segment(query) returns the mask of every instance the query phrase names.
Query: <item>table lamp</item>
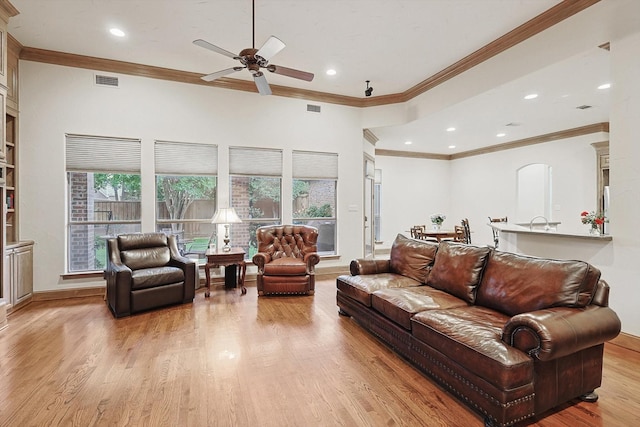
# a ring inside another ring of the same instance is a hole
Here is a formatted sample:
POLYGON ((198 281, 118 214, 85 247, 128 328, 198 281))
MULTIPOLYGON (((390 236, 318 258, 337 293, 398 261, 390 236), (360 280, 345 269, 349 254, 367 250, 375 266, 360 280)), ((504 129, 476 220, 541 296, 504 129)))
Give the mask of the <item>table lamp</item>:
POLYGON ((224 242, 225 244, 222 249, 225 253, 231 250, 229 235, 229 228, 231 223, 240 223, 242 222, 236 213, 234 207, 228 207, 226 208, 219 208, 216 212, 212 218, 211 222, 214 224, 223 224, 225 228, 225 233, 224 242))

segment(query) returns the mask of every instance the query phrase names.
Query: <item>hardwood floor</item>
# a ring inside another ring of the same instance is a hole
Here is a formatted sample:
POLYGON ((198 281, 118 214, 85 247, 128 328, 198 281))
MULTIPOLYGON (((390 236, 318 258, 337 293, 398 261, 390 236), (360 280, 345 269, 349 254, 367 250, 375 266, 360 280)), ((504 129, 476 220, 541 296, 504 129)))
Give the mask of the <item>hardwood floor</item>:
MULTIPOLYGON (((9 316, 9 327, 0 332, 0 426, 332 426, 483 426, 483 419, 425 377, 349 319, 338 315, 335 300, 335 280, 317 282, 315 296, 287 297, 258 297, 254 286, 243 297, 238 291, 213 288, 211 298, 206 300, 200 290, 193 304, 177 306, 114 320, 100 296, 33 303, 9 316)), ((575 402, 525 425, 538 426, 640 426, 640 354, 608 343, 605 349, 604 377, 597 404, 575 402)))

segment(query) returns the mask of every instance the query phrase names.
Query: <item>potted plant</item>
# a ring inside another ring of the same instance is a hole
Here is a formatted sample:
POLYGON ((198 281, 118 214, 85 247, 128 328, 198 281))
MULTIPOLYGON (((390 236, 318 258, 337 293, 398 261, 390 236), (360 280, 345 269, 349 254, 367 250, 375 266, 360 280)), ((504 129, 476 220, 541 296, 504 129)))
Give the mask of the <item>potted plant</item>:
POLYGON ((439 213, 435 213, 430 216, 430 217, 434 230, 439 230, 446 217, 444 214, 439 213))
POLYGON ((594 211, 588 212, 584 210, 581 214, 581 223, 590 225, 589 234, 597 236, 601 234, 600 226, 606 222, 609 222, 605 215, 601 213, 597 213, 594 211))

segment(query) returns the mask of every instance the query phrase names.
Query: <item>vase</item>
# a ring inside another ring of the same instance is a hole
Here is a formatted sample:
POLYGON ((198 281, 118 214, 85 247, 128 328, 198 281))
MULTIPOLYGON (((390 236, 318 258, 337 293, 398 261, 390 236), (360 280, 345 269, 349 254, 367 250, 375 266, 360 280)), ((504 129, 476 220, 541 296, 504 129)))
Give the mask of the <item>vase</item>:
POLYGON ((589 230, 589 234, 593 236, 600 236, 601 234, 599 228, 597 224, 592 224, 589 230))
POLYGON ((439 231, 441 227, 441 224, 436 223, 432 223, 432 227, 434 231, 439 231))

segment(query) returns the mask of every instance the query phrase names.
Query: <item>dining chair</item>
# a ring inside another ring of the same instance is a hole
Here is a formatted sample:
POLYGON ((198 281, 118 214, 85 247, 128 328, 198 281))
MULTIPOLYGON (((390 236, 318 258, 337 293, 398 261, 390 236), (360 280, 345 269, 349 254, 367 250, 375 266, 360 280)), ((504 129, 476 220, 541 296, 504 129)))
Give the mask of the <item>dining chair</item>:
POLYGON ((455 235, 457 236, 453 238, 453 241, 457 242, 466 243, 466 239, 465 230, 463 226, 461 225, 459 226, 458 225, 454 226, 455 235))
POLYGON ((469 221, 467 218, 465 218, 461 220, 461 224, 464 230, 464 243, 469 244, 471 244, 471 234, 470 230, 469 221))
MULTIPOLYGON (((493 246, 494 249, 497 249, 499 244, 499 238, 500 230, 493 227, 491 227, 492 229, 494 245, 493 246)), ((506 216, 501 218, 496 218, 488 217, 491 224, 492 223, 506 223, 508 222, 508 218, 506 216)))

